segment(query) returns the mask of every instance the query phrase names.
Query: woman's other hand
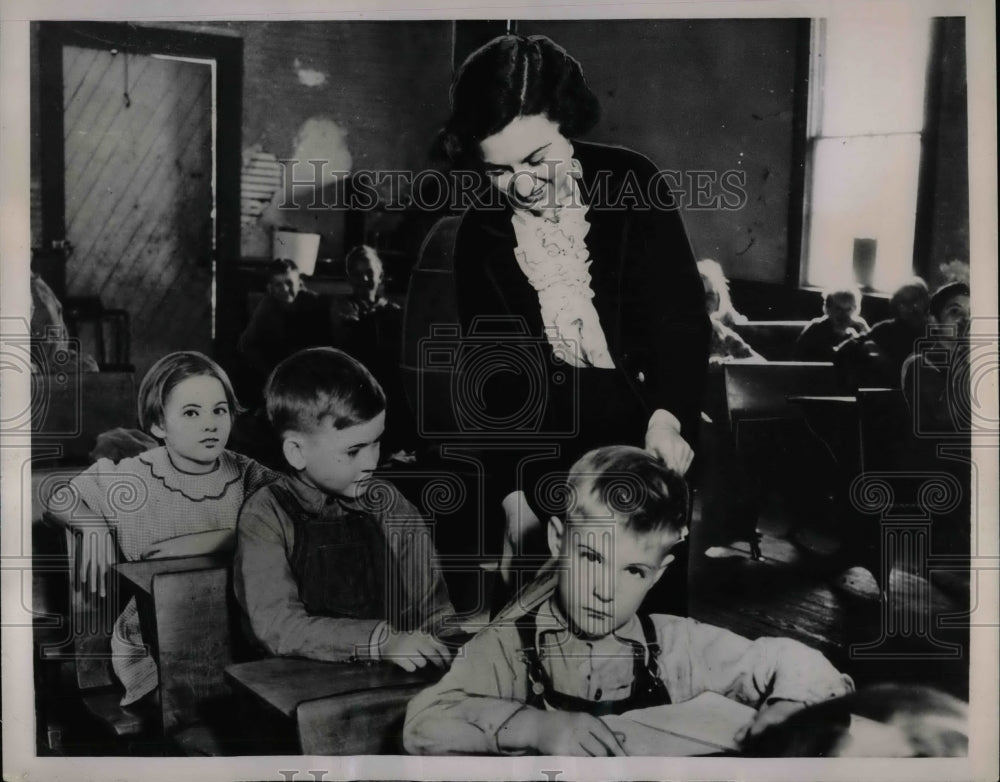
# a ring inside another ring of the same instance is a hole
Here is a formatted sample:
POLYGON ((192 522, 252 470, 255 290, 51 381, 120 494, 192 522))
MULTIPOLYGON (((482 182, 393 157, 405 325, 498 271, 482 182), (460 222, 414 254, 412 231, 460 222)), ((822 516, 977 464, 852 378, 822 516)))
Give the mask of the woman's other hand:
POLYGON ((646 435, 645 446, 646 450, 658 456, 668 468, 684 475, 690 467, 694 457, 694 451, 680 433, 680 425, 676 417, 665 410, 660 409, 654 412, 650 420, 646 435))

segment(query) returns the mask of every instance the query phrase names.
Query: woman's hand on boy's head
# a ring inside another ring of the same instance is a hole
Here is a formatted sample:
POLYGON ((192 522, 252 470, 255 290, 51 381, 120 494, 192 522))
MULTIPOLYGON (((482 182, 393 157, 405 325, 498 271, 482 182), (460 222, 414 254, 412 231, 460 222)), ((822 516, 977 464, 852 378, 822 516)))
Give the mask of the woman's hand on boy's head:
POLYGON ((445 644, 428 633, 418 632, 403 632, 387 628, 386 632, 379 644, 379 658, 391 662, 409 672, 425 667, 428 663, 445 669, 450 664, 452 652, 445 644))
POLYGON ((759 710, 753 720, 736 733, 735 739, 737 743, 741 744, 751 737, 755 737, 769 727, 782 722, 795 713, 804 708, 805 704, 799 701, 783 700, 776 700, 766 705, 759 710))
POLYGON ((679 425, 674 417, 665 411, 658 410, 654 415, 646 432, 645 444, 646 450, 659 457, 668 468, 682 475, 686 473, 690 467, 694 457, 693 449, 680 434, 679 425), (663 419, 658 421, 657 414, 663 412, 663 419))

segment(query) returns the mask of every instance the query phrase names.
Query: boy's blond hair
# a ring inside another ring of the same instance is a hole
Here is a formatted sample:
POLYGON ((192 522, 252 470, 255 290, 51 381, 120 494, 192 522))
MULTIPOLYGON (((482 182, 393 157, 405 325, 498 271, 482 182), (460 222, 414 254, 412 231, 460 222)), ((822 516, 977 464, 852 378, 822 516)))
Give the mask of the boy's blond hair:
POLYGON ((587 507, 587 498, 593 498, 627 528, 637 533, 671 531, 682 534, 688 525, 688 487, 682 476, 666 467, 657 457, 637 447, 616 445, 592 450, 579 459, 571 468, 567 481, 566 521, 570 522, 587 507))

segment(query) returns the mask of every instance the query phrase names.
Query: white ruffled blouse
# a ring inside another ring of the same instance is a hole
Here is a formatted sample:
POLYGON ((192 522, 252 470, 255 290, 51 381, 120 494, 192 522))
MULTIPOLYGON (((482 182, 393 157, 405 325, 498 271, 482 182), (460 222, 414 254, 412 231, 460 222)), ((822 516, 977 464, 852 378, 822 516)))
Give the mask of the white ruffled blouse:
POLYGON ((588 207, 582 202, 576 180, 581 173, 580 163, 574 159, 565 181, 558 186, 557 207, 539 213, 515 208, 512 221, 517 243, 514 254, 520 268, 537 293, 546 336, 557 357, 574 367, 615 368, 593 300, 589 267, 591 263, 585 238, 591 226, 586 217, 588 207))

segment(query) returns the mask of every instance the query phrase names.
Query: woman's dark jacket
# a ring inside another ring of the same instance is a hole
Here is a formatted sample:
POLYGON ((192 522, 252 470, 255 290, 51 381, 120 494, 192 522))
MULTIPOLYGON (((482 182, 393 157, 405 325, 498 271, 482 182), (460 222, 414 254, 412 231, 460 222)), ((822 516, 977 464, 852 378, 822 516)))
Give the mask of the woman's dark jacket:
MULTIPOLYGON (((472 383, 489 413, 494 409, 510 412, 512 449, 496 449, 499 494, 522 487, 538 511, 530 484, 544 468, 566 468, 589 448, 615 442, 641 446, 651 411, 661 407, 676 415, 688 444, 695 445, 705 382, 711 330, 704 306, 703 288, 679 211, 673 207, 667 182, 657 179, 655 166, 644 156, 626 149, 574 141, 575 156, 584 171, 579 185, 590 228, 586 241, 592 263, 590 269, 594 303, 615 364, 616 370, 583 369, 577 371, 555 360, 544 333, 538 297, 516 262, 511 208, 500 195, 487 192, 465 212, 456 240, 454 274, 465 343, 490 342, 481 335, 505 331, 509 336, 496 340, 510 351, 527 338, 544 366, 546 410, 535 420, 516 411, 540 406, 538 390, 529 383, 531 372, 489 372, 473 361, 478 374, 472 383), (558 444, 559 456, 533 464, 534 479, 523 470, 518 477, 517 464, 530 450, 558 444)), ((483 427, 497 429, 497 415, 483 427)))

